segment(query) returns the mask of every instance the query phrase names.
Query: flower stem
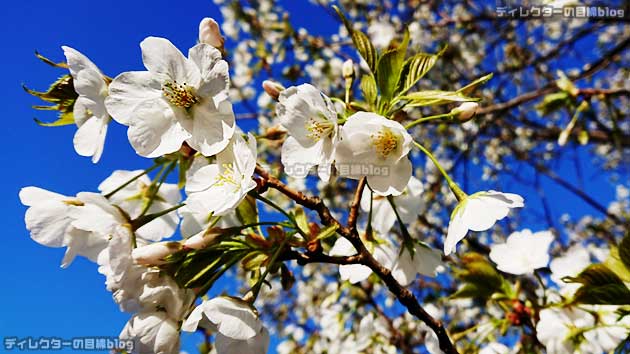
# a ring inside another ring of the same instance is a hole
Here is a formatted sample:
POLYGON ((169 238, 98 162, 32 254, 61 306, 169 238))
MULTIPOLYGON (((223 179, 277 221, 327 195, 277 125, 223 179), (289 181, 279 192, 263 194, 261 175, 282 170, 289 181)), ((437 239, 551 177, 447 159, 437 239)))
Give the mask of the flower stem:
POLYGON ((252 294, 250 301, 252 304, 256 300, 263 283, 266 277, 275 263, 280 254, 283 250, 288 242, 290 238, 287 234, 273 254, 272 257, 266 267, 264 272, 261 276, 257 282, 250 291, 252 294))
POLYGON ((155 164, 145 170, 124 183, 112 191, 104 195, 108 199, 112 197, 113 195, 121 190, 139 178, 146 174, 163 165, 164 162, 156 162, 155 164))
POLYGON ((460 201, 466 198, 467 194, 461 190, 461 189, 451 178, 432 153, 419 143, 414 140, 414 145, 424 153, 426 154, 428 158, 432 161, 446 180, 451 191, 455 194, 456 198, 460 201))

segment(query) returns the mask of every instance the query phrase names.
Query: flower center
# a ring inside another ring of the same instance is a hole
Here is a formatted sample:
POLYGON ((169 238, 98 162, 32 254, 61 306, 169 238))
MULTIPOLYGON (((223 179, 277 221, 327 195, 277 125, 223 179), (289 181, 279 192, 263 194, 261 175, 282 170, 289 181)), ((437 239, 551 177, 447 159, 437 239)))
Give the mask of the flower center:
POLYGON ((216 186, 223 186, 227 184, 230 184, 238 187, 239 183, 237 180, 237 176, 234 170, 232 163, 227 163, 222 165, 223 171, 217 178, 216 186))
POLYGON ((182 84, 177 83, 177 81, 166 81, 162 86, 162 91, 164 96, 171 104, 175 106, 180 107, 187 109, 191 107, 199 101, 197 97, 193 94, 193 88, 187 85, 186 83, 182 84))
POLYGON ((369 135, 378 155, 383 158, 386 158, 393 152, 397 149, 399 142, 399 137, 387 127, 384 127, 377 133, 369 135))
POLYGON ((307 120, 305 124, 306 128, 308 132, 307 137, 311 138, 314 141, 319 141, 323 137, 330 135, 334 127, 334 124, 325 118, 323 114, 319 113, 320 117, 324 120, 318 120, 312 117, 307 120))

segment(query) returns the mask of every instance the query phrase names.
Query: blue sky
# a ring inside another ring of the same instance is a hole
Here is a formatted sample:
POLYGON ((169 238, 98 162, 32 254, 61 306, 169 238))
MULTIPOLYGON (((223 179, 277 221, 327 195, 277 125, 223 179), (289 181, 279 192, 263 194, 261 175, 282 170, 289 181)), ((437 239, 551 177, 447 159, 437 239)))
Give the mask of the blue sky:
MULTIPOLYGON (((124 128, 115 124, 110 125, 105 151, 99 165, 93 165, 89 159, 76 155, 71 142, 75 127, 42 128, 33 123, 33 116, 45 120, 54 119, 53 115, 31 109, 31 105, 40 103, 19 88, 22 83, 34 89, 44 90, 56 77, 65 73, 39 62, 32 53, 36 50, 56 60, 62 60, 61 44, 74 47, 88 56, 106 73, 112 76, 124 71, 143 69, 138 43, 148 35, 167 37, 182 50, 195 44, 198 21, 205 16, 220 18, 217 8, 209 1, 193 1, 180 5, 164 0, 138 2, 115 0, 99 3, 85 0, 47 1, 6 1, 0 14, 0 30, 3 42, 3 54, 0 60, 2 75, 0 111, 4 126, 0 131, 0 162, 4 172, 0 176, 2 192, 3 251, 0 257, 0 267, 5 281, 0 301, 5 306, 0 313, 0 337, 55 336, 65 338, 88 336, 117 336, 130 315, 119 312, 109 293, 105 290, 103 277, 96 272, 96 265, 79 257, 68 269, 62 270, 59 266, 64 250, 39 246, 30 239, 22 221, 25 209, 18 201, 18 192, 22 186, 35 185, 64 194, 72 195, 80 191, 94 191, 97 185, 115 169, 136 169, 150 166, 151 162, 136 155, 127 142, 124 128)), ((323 11, 312 8, 309 4, 297 5, 292 1, 295 22, 302 26, 318 26, 322 33, 330 33, 333 22, 323 11)), ((556 202, 567 205, 567 210, 579 214, 591 211, 588 207, 545 181, 556 202)), ((587 191, 593 193, 601 201, 610 200, 614 189, 601 178, 593 180, 588 179, 587 191)), ((563 166, 559 171, 571 179, 571 167, 563 166)), ((471 188, 483 187, 484 183, 472 182, 471 188)), ((188 339, 185 350, 195 352, 188 339)))

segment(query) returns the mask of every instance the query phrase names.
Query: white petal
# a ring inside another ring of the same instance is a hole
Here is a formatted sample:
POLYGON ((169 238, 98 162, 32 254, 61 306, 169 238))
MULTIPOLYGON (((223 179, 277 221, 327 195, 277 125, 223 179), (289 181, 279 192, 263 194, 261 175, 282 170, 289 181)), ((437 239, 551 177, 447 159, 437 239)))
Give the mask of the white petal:
POLYGON ((200 152, 205 156, 212 156, 223 150, 229 143, 235 131, 235 118, 233 113, 231 104, 227 101, 221 101, 215 111, 209 104, 198 104, 193 107, 193 122, 192 135, 187 141, 190 146, 200 152))
POLYGON ((193 174, 191 178, 187 179, 185 189, 187 194, 189 194, 203 191, 209 188, 216 183, 217 177, 220 175, 221 171, 217 164, 212 164, 203 167, 198 170, 193 174))
POLYGON ((412 173, 412 166, 410 161, 408 158, 404 158, 386 170, 380 169, 382 173, 367 176, 368 183, 375 193, 382 196, 386 196, 390 195, 397 196, 403 192, 408 183, 412 173))
POLYGON ((179 150, 183 142, 191 136, 180 124, 174 117, 175 113, 163 102, 157 101, 152 104, 147 101, 136 108, 135 117, 128 130, 128 136, 130 142, 138 154, 145 157, 157 157, 174 152, 179 150))
POLYGON ((217 354, 235 354, 239 353, 246 354, 266 354, 268 350, 270 339, 269 333, 266 328, 263 327, 258 335, 246 340, 236 340, 218 333, 215 339, 215 345, 217 354))
POLYGON ((296 139, 291 136, 288 136, 282 146, 281 159, 284 168, 284 172, 288 175, 295 178, 305 178, 308 174, 311 168, 320 162, 322 144, 315 144, 309 147, 302 146, 296 139))
POLYGON ((201 82, 196 94, 202 97, 213 97, 219 95, 227 95, 229 84, 229 79, 228 66, 227 62, 223 60, 220 51, 207 44, 200 43, 189 50, 189 57, 197 66, 201 74, 201 82))
POLYGON ((262 324, 256 315, 249 306, 243 302, 238 301, 231 298, 221 297, 217 297, 203 303, 204 309, 204 313, 210 321, 216 325, 220 333, 232 339, 245 340, 253 337, 262 329, 262 324))
POLYGON ((109 94, 105 101, 106 108, 110 115, 119 123, 128 126, 135 115, 134 113, 137 107, 145 104, 162 100, 162 83, 157 76, 149 72, 143 71, 136 71, 132 72, 125 72, 117 76, 109 85, 109 94))
POLYGON ((86 121, 83 125, 81 125, 75 134, 73 140, 75 151, 82 156, 93 156, 92 160, 95 164, 99 160, 103 150, 108 124, 101 119, 93 116, 86 121))
POLYGON ((454 251, 457 244, 460 241, 465 237, 468 230, 467 226, 462 218, 462 210, 455 210, 449 224, 446 238, 444 242, 444 252, 447 256, 454 251))
POLYGON ((194 87, 198 87, 200 82, 200 76, 199 69, 193 62, 188 60, 170 41, 164 38, 154 37, 148 37, 140 43, 142 51, 142 56, 144 65, 150 72, 162 75, 171 79, 180 84, 185 84, 194 87))
POLYGON ((62 50, 63 50, 72 76, 76 77, 77 73, 83 70, 88 69, 94 70, 100 72, 97 66, 90 60, 84 55, 78 51, 70 47, 66 46, 62 46, 62 50))

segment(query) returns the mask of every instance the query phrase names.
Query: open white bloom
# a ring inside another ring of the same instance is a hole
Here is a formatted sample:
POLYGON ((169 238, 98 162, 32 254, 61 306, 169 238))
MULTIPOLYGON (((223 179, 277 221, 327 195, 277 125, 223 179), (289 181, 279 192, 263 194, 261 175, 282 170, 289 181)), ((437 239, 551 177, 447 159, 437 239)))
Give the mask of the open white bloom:
POLYGON ((304 178, 313 166, 318 166, 318 174, 323 181, 329 181, 337 142, 339 138, 337 120, 337 114, 331 100, 311 84, 303 84, 299 86, 294 86, 282 91, 278 97, 279 102, 276 109, 281 125, 287 130, 289 135, 283 143, 281 157, 285 172, 290 176, 298 178, 304 178))
POLYGON ((400 123, 371 112, 357 112, 348 118, 341 130, 341 140, 337 146, 335 164, 340 175, 355 179, 367 176, 368 185, 379 195, 400 195, 408 183, 412 173, 412 165, 407 156, 411 148, 412 138, 400 123))
POLYGON ((221 57, 220 51, 205 43, 199 44, 190 49, 188 59, 169 41, 162 38, 148 37, 141 44, 144 65, 148 71, 125 72, 116 77, 109 87, 109 95, 105 102, 108 111, 117 122, 129 126, 128 135, 130 142, 138 154, 147 157, 156 157, 179 150, 183 142, 187 142, 191 147, 206 156, 215 155, 226 147, 235 130, 235 119, 231 104, 227 99, 228 85, 228 65, 221 57))
MULTIPOLYGON (((373 195, 369 189, 365 188, 363 192, 360 204, 362 209, 365 213, 369 213, 370 207, 370 197, 372 197, 372 227, 380 234, 387 234, 396 222, 396 215, 390 203, 386 197, 377 195, 373 195)), ((424 204, 421 197, 423 190, 423 185, 418 179, 412 176, 402 194, 393 198, 399 215, 403 223, 408 224, 416 220, 424 204)))
MULTIPOLYGON (((368 278, 372 271, 369 267, 361 264, 348 264, 339 266, 339 272, 341 280, 348 280, 350 283, 355 284, 368 278)), ((369 243, 365 245, 368 249, 372 248, 370 251, 376 260, 384 266, 390 269, 394 263, 397 256, 396 251, 392 248, 385 244, 369 243)), ((330 256, 352 256, 358 253, 350 241, 340 236, 335 242, 329 253, 330 256)))
POLYGON ((215 341, 215 345, 219 354, 243 353, 260 354, 266 354, 269 343, 269 333, 263 325, 253 307, 242 300, 223 296, 204 301, 192 311, 188 318, 182 325, 182 331, 194 332, 199 326, 212 329, 218 332, 215 341))
POLYGON ((164 312, 154 311, 146 311, 134 315, 126 324, 119 336, 120 340, 134 340, 135 345, 131 353, 136 354, 175 354, 179 353, 180 345, 180 338, 177 321, 170 318, 164 312))
POLYGON ((21 203, 29 207, 25 215, 26 228, 31 232, 31 238, 40 244, 50 247, 67 247, 62 263, 62 267, 67 268, 78 254, 96 262, 100 253, 106 248, 109 237, 116 232, 116 228, 127 222, 119 211, 102 196, 94 193, 82 192, 75 197, 68 197, 35 187, 25 187, 20 192, 21 203))
POLYGON ((413 257, 407 248, 403 247, 402 253, 395 255, 397 256, 392 267, 392 274, 396 280, 404 286, 411 284, 415 279, 417 274, 420 274, 428 276, 435 276, 443 267, 441 252, 437 250, 428 247, 424 245, 417 244, 413 246, 415 251, 413 257))
POLYGON ((592 326, 594 323, 593 318, 589 313, 578 308, 548 308, 540 311, 540 318, 536 326, 537 339, 545 346, 548 354, 557 354, 574 353, 574 346, 570 336, 572 327, 582 328, 592 326))
POLYGON ((559 257, 556 257, 550 262, 551 278, 556 284, 563 286, 568 286, 576 289, 581 286, 579 283, 572 283, 568 284, 562 281, 562 278, 569 276, 575 276, 591 264, 589 251, 581 244, 576 244, 568 249, 565 254, 559 257))
POLYGON ((62 46, 73 81, 74 88, 78 95, 73 108, 73 116, 78 129, 74 136, 73 142, 75 150, 80 156, 91 156, 94 163, 98 162, 102 154, 104 146, 108 125, 111 119, 105 107, 105 99, 108 94, 108 86, 105 77, 95 64, 84 55, 73 48, 62 46))
MULTIPOLYGON (((135 219, 140 216, 144 208, 150 197, 154 192, 154 187, 151 187, 151 181, 145 174, 115 193, 109 198, 110 202, 120 207, 128 214, 131 219, 135 219)), ((179 220, 177 213, 174 211, 153 220, 142 226, 136 230, 136 235, 146 240, 157 241, 170 236, 174 233, 177 227, 179 220)), ((181 195, 177 184, 162 183, 154 198, 153 202, 145 214, 150 214, 162 211, 177 205, 181 200, 181 195)), ((140 175, 144 171, 138 170, 132 171, 120 170, 116 170, 98 186, 99 191, 104 195, 113 191, 136 176, 140 175)))
POLYGON ((211 213, 216 216, 221 216, 233 211, 245 197, 256 185, 252 178, 256 165, 256 139, 249 133, 247 142, 240 134, 235 134, 230 145, 216 156, 216 162, 212 164, 202 167, 193 174, 186 184, 186 192, 188 196, 186 203, 187 209, 191 211, 203 211, 207 216, 211 213))
POLYGON ((516 194, 499 192, 491 190, 476 193, 466 197, 461 200, 452 213, 444 246, 444 252, 447 256, 454 251, 457 243, 463 239, 469 230, 476 231, 484 231, 490 229, 497 221, 506 217, 510 208, 524 207, 524 201, 522 197, 516 194))
POLYGON ((489 256, 491 260, 497 264, 497 268, 504 272, 517 275, 526 274, 532 274, 535 269, 546 267, 550 259, 548 251, 551 243, 554 239, 553 234, 549 231, 544 231, 533 233, 529 229, 525 229, 519 232, 514 232, 507 238, 506 243, 492 245, 489 256))

